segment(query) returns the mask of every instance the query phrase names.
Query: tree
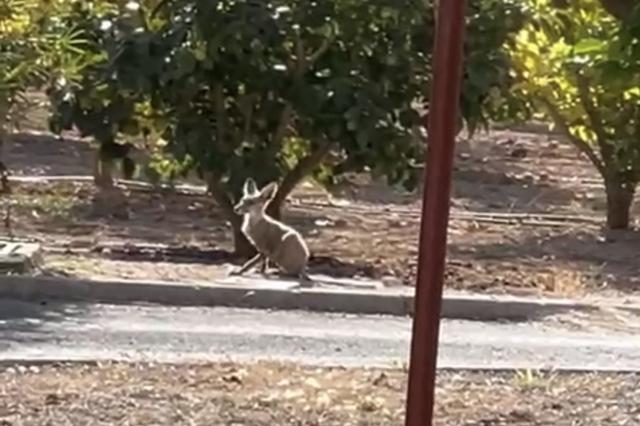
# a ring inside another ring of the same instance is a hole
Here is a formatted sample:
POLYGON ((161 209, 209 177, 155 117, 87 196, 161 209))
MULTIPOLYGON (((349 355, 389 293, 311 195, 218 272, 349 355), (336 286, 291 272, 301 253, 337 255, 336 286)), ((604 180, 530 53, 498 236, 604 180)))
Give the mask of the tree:
POLYGON ((515 2, 500 0, 471 0, 468 7, 467 34, 464 49, 464 70, 460 103, 460 111, 472 137, 477 128, 487 129, 492 122, 508 123, 521 121, 529 117, 531 112, 527 100, 513 94, 512 89, 517 82, 511 71, 512 65, 511 51, 515 42, 515 35, 523 28, 527 15, 520 1, 515 2))
MULTIPOLYGON (((206 180, 210 190, 234 227, 237 252, 244 254, 252 249, 240 233, 240 219, 232 209, 246 177, 252 177, 261 185, 280 178, 279 188, 269 210, 276 217, 286 197, 300 181, 310 174, 323 183, 330 183, 340 172, 370 169, 373 174, 386 176, 389 182, 413 187, 417 174, 409 165, 422 159, 424 139, 415 137, 422 124, 421 111, 429 105, 427 95, 434 24, 433 4, 419 0, 331 0, 319 2, 307 0, 257 2, 178 0, 141 2, 134 11, 78 17, 95 29, 97 50, 106 51, 105 60, 91 69, 80 83, 57 88, 57 120, 67 127, 75 125, 100 140, 114 140, 121 133, 144 133, 175 160, 173 171, 197 169, 206 180)), ((508 59, 502 48, 506 38, 520 27, 519 9, 514 1, 476 0, 472 6, 465 94, 462 100, 464 118, 474 127, 505 111, 497 108, 495 100, 508 92, 510 78, 505 69, 508 59)))
POLYGON ((141 132, 139 124, 144 115, 140 115, 136 105, 142 105, 146 92, 123 90, 118 81, 120 77, 119 70, 113 68, 113 63, 120 55, 120 42, 141 27, 139 5, 131 1, 120 1, 89 0, 80 2, 73 2, 68 13, 62 19, 65 25, 76 28, 84 34, 87 42, 82 51, 78 52, 83 64, 82 72, 79 78, 57 80, 50 86, 48 92, 53 108, 49 121, 50 130, 57 134, 75 127, 83 137, 92 136, 100 145, 95 158, 94 169, 95 184, 102 188, 111 188, 113 184, 113 167, 117 160, 121 160, 124 175, 132 175, 136 165, 128 156, 132 145, 115 143, 118 137, 123 135, 138 136, 141 132))
POLYGON ((577 0, 560 9, 552 9, 549 1, 537 0, 531 2, 531 21, 519 35, 515 56, 520 84, 519 92, 538 106, 572 144, 576 146, 591 162, 603 178, 607 197, 607 226, 613 229, 628 228, 630 209, 636 187, 640 179, 640 53, 637 36, 638 19, 630 19, 628 25, 622 23, 611 15, 596 0, 577 0))
MULTIPOLYGON (((49 83, 64 74, 65 78, 75 78, 82 67, 82 63, 78 61, 77 53, 82 49, 83 43, 82 34, 73 27, 63 26, 61 19, 68 10, 66 2, 53 2, 41 0, 4 0, 0 7, 0 151, 3 151, 6 136, 13 121, 12 114, 16 113, 16 107, 25 101, 25 90, 32 88, 38 88, 49 83)), ((0 152, 0 163, 4 158, 0 152)))

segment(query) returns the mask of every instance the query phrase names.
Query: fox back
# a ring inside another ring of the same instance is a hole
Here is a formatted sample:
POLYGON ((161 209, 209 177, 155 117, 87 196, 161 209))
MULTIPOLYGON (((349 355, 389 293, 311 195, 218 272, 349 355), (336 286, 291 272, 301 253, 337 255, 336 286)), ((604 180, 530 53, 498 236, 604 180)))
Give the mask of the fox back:
POLYGON ((306 269, 309 257, 309 250, 300 233, 288 225, 269 216, 265 210, 277 190, 277 186, 275 182, 270 183, 258 191, 253 179, 246 179, 243 190, 243 196, 234 208, 236 212, 243 215, 242 231, 257 250, 279 266, 287 275, 300 276, 306 273, 306 269))

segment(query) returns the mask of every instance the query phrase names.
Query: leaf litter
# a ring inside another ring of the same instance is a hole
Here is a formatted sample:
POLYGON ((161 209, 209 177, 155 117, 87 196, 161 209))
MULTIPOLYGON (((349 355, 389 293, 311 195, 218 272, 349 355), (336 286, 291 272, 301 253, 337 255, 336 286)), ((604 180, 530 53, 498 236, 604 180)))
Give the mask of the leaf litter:
MULTIPOLYGON (((318 368, 286 363, 264 362, 243 364, 225 363, 188 365, 106 363, 95 365, 78 365, 64 364, 27 368, 10 367, 0 372, 0 426, 83 425, 158 425, 195 426, 228 425, 265 426, 270 425, 387 426, 402 425, 406 387, 406 369, 343 368, 318 368)), ((560 425, 574 426, 589 425, 640 425, 640 376, 632 374, 554 373, 527 370, 516 372, 475 372, 441 371, 438 376, 436 415, 436 426, 560 425)))

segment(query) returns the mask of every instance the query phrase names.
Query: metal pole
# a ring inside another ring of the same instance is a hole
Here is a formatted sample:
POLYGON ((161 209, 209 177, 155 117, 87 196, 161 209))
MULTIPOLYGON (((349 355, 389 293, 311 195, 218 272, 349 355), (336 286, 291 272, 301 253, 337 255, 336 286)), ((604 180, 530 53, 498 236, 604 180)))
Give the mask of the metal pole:
POLYGON ((433 412, 439 330, 446 251, 453 159, 461 81, 466 0, 439 0, 437 13, 434 55, 434 69, 428 115, 428 148, 419 245, 417 282, 415 292, 415 303, 406 413, 406 426, 431 426, 433 422, 433 412))

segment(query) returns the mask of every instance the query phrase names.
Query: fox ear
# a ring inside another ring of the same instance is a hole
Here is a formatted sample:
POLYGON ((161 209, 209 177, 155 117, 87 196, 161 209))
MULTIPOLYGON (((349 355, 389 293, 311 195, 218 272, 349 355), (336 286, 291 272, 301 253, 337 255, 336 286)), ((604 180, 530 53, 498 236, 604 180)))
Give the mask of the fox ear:
POLYGON ((246 178, 243 188, 243 192, 245 196, 249 196, 254 195, 257 191, 257 187, 255 182, 252 178, 248 178, 247 180, 246 178))
POLYGON ((278 186, 276 182, 272 182, 264 186, 260 192, 262 197, 270 199, 270 198, 274 197, 278 188, 278 186))

